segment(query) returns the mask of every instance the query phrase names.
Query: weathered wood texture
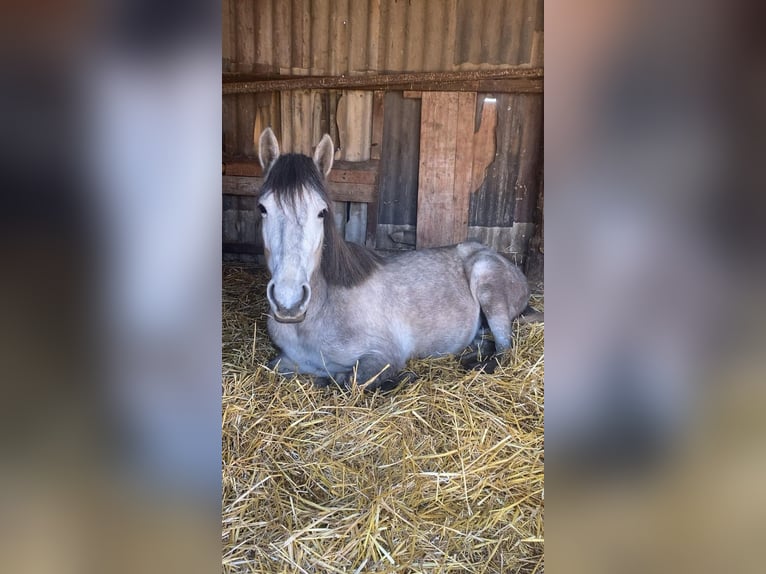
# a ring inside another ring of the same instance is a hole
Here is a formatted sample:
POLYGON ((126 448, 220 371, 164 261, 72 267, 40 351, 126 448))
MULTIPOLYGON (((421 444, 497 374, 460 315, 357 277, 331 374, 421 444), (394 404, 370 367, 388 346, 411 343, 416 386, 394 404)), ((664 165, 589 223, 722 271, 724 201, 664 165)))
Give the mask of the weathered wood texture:
MULTIPOLYGON (((377 191, 376 187, 378 167, 378 161, 354 162, 340 160, 335 162, 335 166, 328 178, 328 185, 331 198, 337 202, 349 202, 369 203, 377 201, 377 191)), ((261 165, 256 160, 236 160, 223 162, 223 184, 222 189, 224 195, 253 196, 257 194, 263 182, 261 165)), ((339 211, 346 211, 345 206, 339 211)))
POLYGON ((457 168, 458 119, 468 106, 473 111, 473 101, 461 106, 460 94, 455 92, 425 93, 422 98, 419 171, 417 233, 417 249, 452 244, 457 225, 455 221, 459 208, 460 185, 456 185, 456 178, 460 175, 457 168))
MULTIPOLYGON (((231 80, 264 80, 278 83, 259 83, 254 92, 223 95, 223 158, 252 160, 258 155, 254 140, 267 125, 274 129, 284 150, 309 154, 324 133, 329 133, 339 148, 336 157, 338 168, 343 160, 366 163, 367 159, 380 160, 377 183, 330 180, 339 201, 335 203, 336 222, 344 236, 382 249, 413 249, 418 228, 418 185, 422 149, 438 150, 442 142, 421 142, 421 100, 403 98, 401 90, 466 92, 462 95, 476 98, 475 109, 455 117, 455 138, 464 142, 473 118, 472 146, 456 147, 452 162, 445 165, 452 173, 451 215, 435 216, 441 224, 449 218, 451 239, 478 237, 522 263, 532 248, 541 252, 529 264, 542 271, 542 210, 537 205, 542 193, 543 0, 223 0, 223 71, 226 90, 236 90, 231 80), (372 186, 377 193, 333 186, 372 186), (485 94, 496 98, 494 109, 484 101, 485 94), (465 206, 465 193, 468 188, 468 210, 456 206, 465 206)), ((239 250, 253 237, 245 229, 250 215, 236 215, 249 205, 234 200, 252 200, 251 195, 224 196, 226 245, 240 245, 239 250)), ((225 183, 234 193, 248 187, 247 181, 225 183)), ((250 174, 227 171, 226 177, 248 177, 250 174)), ((427 177, 437 181, 444 176, 429 170, 427 177)), ((446 191, 434 189, 446 201, 446 191)))
POLYGON ((480 98, 478 109, 476 94, 446 92, 446 93, 422 93, 417 228, 417 248, 447 245, 463 241, 468 237, 469 207, 470 195, 481 182, 487 167, 494 157, 494 136, 497 120, 494 103, 486 103, 480 98), (480 123, 478 131, 474 131, 477 109, 480 123))
POLYGON ((490 90, 499 92, 518 93, 539 93, 543 91, 543 72, 541 68, 520 67, 500 70, 484 70, 449 72, 415 72, 353 76, 335 76, 261 77, 251 74, 224 74, 223 78, 222 91, 224 95, 256 93, 279 91, 337 89, 378 90, 468 91, 473 92, 490 90))
MULTIPOLYGON (((542 186, 543 145, 542 138, 543 118, 542 97, 538 95, 514 95, 500 94, 496 96, 497 127, 495 131, 497 152, 494 160, 487 169, 486 176, 470 197, 469 226, 479 228, 516 228, 510 236, 498 236, 492 247, 511 255, 520 262, 524 261, 535 224, 535 211, 542 186)), ((480 180, 474 177, 474 183, 480 180)))
POLYGON ((387 92, 384 97, 384 122, 380 169, 378 225, 376 232, 376 247, 383 249, 403 249, 414 248, 414 232, 417 221, 417 200, 421 106, 420 100, 402 98, 401 92, 387 92), (405 241, 404 235, 391 235, 404 230, 411 232, 412 241, 405 241))

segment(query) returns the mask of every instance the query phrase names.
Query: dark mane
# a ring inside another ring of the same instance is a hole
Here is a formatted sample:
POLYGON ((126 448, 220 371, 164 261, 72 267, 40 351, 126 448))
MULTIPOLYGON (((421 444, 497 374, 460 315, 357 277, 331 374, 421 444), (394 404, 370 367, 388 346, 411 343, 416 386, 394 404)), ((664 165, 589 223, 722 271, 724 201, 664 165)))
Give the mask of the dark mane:
POLYGON ((325 180, 312 159, 304 154, 282 154, 270 167, 260 193, 261 197, 273 192, 276 201, 279 206, 294 209, 304 187, 316 191, 328 207, 328 212, 324 219, 324 242, 322 252, 320 270, 328 284, 346 287, 352 287, 361 283, 373 273, 384 261, 379 255, 361 245, 346 242, 337 229, 335 225, 331 200, 327 191, 325 180))

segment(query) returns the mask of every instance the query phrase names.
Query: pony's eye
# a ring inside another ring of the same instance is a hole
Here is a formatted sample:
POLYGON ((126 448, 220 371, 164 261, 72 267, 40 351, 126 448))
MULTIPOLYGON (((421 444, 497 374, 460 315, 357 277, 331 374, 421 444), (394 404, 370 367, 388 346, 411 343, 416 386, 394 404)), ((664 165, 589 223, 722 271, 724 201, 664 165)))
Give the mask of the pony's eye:
POLYGON ((323 219, 327 213, 327 209, 322 209, 318 215, 318 217, 321 219, 323 219))
POLYGON ((258 207, 261 214, 265 216, 266 214, 267 216, 267 211, 265 207, 261 204, 258 204, 258 207))

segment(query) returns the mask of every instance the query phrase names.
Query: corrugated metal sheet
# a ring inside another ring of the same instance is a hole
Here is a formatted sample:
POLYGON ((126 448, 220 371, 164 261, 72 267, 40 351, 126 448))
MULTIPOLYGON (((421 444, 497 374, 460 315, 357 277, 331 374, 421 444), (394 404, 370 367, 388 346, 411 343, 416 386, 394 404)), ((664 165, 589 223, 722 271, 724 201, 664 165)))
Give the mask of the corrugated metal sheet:
POLYGON ((543 65, 543 0, 537 0, 223 0, 223 55, 225 71, 283 74, 327 75, 360 74, 383 71, 444 71, 483 68, 500 68, 518 64, 543 65))

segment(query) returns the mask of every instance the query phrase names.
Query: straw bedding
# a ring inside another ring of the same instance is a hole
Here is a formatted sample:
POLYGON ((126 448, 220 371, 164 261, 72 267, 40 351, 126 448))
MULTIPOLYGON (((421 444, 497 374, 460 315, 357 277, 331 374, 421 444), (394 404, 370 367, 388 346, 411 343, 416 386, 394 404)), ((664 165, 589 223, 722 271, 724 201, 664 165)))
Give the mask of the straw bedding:
MULTIPOLYGON (((313 388, 308 378, 284 378, 267 370, 263 364, 276 353, 266 333, 265 285, 268 277, 264 270, 226 265, 223 274, 223 572, 429 572, 543 572, 543 324, 516 325, 515 344, 493 375, 462 370, 453 357, 414 361, 407 366, 419 379, 385 396, 313 388)), ((532 303, 542 309, 541 297, 532 303)))

